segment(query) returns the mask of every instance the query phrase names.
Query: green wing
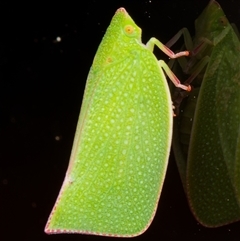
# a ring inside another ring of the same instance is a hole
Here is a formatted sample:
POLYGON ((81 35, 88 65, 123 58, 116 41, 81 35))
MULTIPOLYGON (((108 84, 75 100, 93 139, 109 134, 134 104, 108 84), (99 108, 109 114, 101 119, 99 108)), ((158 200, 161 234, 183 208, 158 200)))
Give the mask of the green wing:
POLYGON ((239 76, 240 56, 240 45, 237 37, 219 5, 215 1, 211 1, 207 7, 196 21, 196 35, 194 40, 195 48, 204 39, 210 42, 190 62, 195 64, 192 67, 205 56, 209 56, 209 61, 207 67, 192 84, 198 88, 200 85, 200 90, 197 94, 194 92, 182 102, 180 116, 175 120, 174 127, 173 145, 176 158, 180 171, 181 176, 189 201, 193 213, 199 222, 206 226, 211 227, 219 226, 236 221, 240 219, 240 211, 239 206, 240 196, 239 159, 240 111, 240 80, 239 76), (189 147, 185 145, 188 141, 185 139, 189 139, 189 147), (192 100, 197 103, 195 109, 192 100), (192 110, 195 110, 195 115, 191 114, 192 110))
POLYGON ((155 214, 166 171, 172 134, 172 110, 170 94, 164 75, 155 57, 141 42, 141 31, 122 7, 116 13, 103 39, 95 57, 88 78, 74 143, 69 166, 62 188, 45 229, 46 233, 81 233, 114 236, 136 236, 145 231, 150 224, 155 214))

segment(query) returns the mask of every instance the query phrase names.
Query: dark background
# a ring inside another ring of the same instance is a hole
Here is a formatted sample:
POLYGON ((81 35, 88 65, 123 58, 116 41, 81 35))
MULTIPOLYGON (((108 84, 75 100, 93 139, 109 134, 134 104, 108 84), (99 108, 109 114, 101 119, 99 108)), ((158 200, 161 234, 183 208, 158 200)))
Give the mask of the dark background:
MULTIPOLYGON (((106 29, 116 9, 124 6, 143 31, 143 43, 153 36, 165 43, 182 27, 187 27, 194 34, 194 21, 207 4, 209 0, 171 0, 133 1, 129 0, 111 1, 90 0, 60 3, 52 1, 49 3, 33 1, 29 3, 20 1, 16 4, 10 1, 0 3, 0 148, 0 241, 19 240, 47 240, 51 241, 60 240, 114 240, 110 238, 84 235, 46 235, 43 230, 49 214, 53 206, 66 172, 86 79, 95 53, 106 29), (61 37, 61 42, 56 41, 57 36, 61 37)), ((153 222, 149 229, 142 235, 134 239, 139 240, 211 240, 240 240, 240 222, 220 228, 212 229, 205 228, 196 222, 189 210, 172 154, 157 212, 153 222)), ((218 0, 230 21, 235 22, 240 30, 240 1, 218 0)), ((168 59, 162 54, 157 51, 157 58, 168 59)))

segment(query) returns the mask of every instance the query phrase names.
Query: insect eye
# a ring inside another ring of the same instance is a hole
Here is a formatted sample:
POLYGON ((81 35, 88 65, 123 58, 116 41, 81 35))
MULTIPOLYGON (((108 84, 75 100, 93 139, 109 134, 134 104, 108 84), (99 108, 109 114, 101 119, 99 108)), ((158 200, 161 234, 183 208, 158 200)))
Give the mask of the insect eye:
POLYGON ((124 28, 125 33, 129 36, 133 35, 135 32, 135 30, 133 26, 131 25, 126 25, 124 28))
POLYGON ((227 26, 228 22, 227 18, 224 16, 223 18, 222 16, 219 20, 220 24, 224 27, 227 26))

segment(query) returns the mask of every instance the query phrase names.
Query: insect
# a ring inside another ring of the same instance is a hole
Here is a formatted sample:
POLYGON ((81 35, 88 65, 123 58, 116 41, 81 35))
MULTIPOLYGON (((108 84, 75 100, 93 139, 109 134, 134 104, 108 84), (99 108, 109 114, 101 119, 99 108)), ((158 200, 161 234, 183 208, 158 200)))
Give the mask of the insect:
POLYGON ((45 232, 49 234, 60 233, 80 233, 111 236, 128 237, 139 235, 147 229, 154 217, 166 172, 172 136, 172 118, 173 114, 170 94, 163 70, 164 70, 175 85, 185 90, 189 90, 189 86, 181 85, 179 81, 162 60, 158 61, 152 52, 155 45, 172 58, 188 55, 188 50, 175 54, 155 38, 151 38, 145 46, 141 41, 141 30, 134 22, 124 8, 119 8, 114 16, 98 49, 89 73, 69 164, 68 169, 57 200, 45 228, 45 232))
POLYGON ((240 220, 240 154, 239 150, 240 130, 240 74, 239 70, 240 62, 240 46, 239 39, 220 6, 216 1, 211 1, 195 23, 196 34, 193 43, 193 48, 194 56, 185 63, 185 67, 190 75, 199 77, 194 80, 188 81, 196 88, 190 94, 188 98, 184 98, 180 106, 179 116, 174 120, 173 143, 173 147, 178 167, 184 188, 188 198, 190 207, 197 220, 203 225, 209 227, 216 227, 240 220))

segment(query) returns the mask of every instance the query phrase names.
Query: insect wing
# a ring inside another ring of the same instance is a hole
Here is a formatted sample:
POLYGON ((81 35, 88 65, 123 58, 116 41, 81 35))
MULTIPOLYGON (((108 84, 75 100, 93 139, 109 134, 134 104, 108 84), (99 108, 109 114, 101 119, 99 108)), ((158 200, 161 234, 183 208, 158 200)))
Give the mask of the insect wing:
POLYGON ((99 47, 89 74, 69 165, 63 185, 45 230, 48 233, 82 233, 113 236, 136 236, 145 231, 150 224, 155 214, 166 170, 172 135, 172 109, 170 95, 165 77, 154 55, 141 42, 141 31, 122 7, 116 13, 99 47))
POLYGON ((210 44, 196 55, 194 60, 190 59, 189 62, 195 64, 197 60, 209 55, 209 62, 206 68, 192 84, 195 88, 194 92, 188 97, 184 99, 180 107, 180 114, 174 122, 173 147, 178 167, 186 194, 187 194, 190 206, 194 215, 199 222, 205 226, 212 227, 221 226, 236 221, 240 219, 239 198, 239 145, 239 119, 240 91, 239 78, 240 50, 239 41, 218 3, 212 0, 200 16, 195 22, 196 34, 193 45, 198 46, 202 39, 210 40, 210 44))

